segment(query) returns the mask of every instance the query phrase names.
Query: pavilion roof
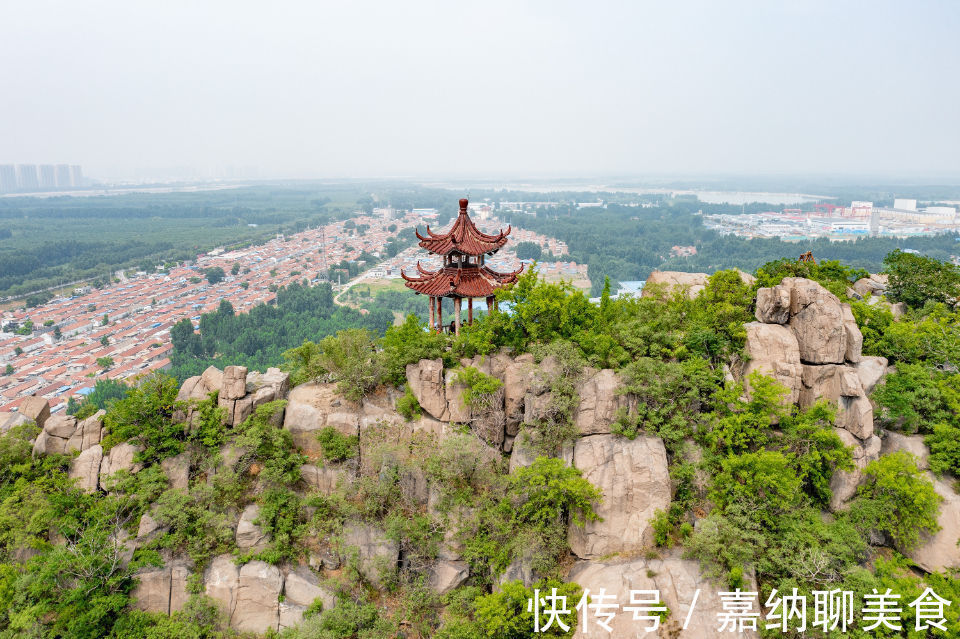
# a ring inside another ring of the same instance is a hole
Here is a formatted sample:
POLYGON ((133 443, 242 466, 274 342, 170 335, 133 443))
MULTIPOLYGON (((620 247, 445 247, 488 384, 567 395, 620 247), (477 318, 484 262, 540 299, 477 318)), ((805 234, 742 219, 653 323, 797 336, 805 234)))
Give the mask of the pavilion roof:
POLYGON ((449 231, 444 234, 436 234, 427 225, 427 236, 421 236, 417 230, 416 235, 420 241, 419 246, 430 252, 439 255, 447 255, 451 253, 460 253, 473 256, 477 256, 495 252, 505 245, 512 229, 510 225, 506 231, 501 230, 496 236, 484 233, 478 229, 467 212, 468 200, 461 198, 459 215, 449 231))
POLYGON ((418 261, 417 266, 420 277, 410 277, 401 271, 406 286, 421 294, 437 297, 450 297, 475 298, 491 296, 499 288, 515 282, 523 269, 523 265, 515 271, 507 273, 501 273, 484 266, 465 266, 461 268, 454 266, 448 266, 435 271, 424 269, 418 261))

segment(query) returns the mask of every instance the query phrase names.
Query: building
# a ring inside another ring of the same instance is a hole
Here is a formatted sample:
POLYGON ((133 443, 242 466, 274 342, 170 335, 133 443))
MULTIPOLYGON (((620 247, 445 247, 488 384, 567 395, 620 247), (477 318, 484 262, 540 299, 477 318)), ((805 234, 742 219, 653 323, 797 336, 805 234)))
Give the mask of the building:
POLYGON ((63 189, 73 187, 70 168, 67 164, 59 164, 55 166, 56 172, 56 185, 58 189, 63 189))
POLYGON ((910 199, 896 198, 894 201, 893 208, 897 210, 912 211, 917 211, 917 199, 910 199))
POLYGON ((71 180, 72 186, 77 187, 84 186, 84 180, 82 171, 82 167, 79 165, 70 165, 71 180))
POLYGON ((15 165, 0 165, 0 193, 11 193, 18 190, 18 184, 15 165))
POLYGON ((37 169, 36 165, 27 164, 25 165, 18 165, 17 169, 18 183, 19 189, 23 191, 31 191, 38 190, 39 186, 37 169))
POLYGON ((42 190, 55 190, 57 186, 56 177, 56 168, 52 165, 39 165, 39 185, 42 190))
POLYGON ((523 268, 522 264, 516 271, 505 273, 494 271, 484 264, 485 257, 495 255, 506 243, 512 227, 495 235, 483 233, 475 225, 468 212, 469 200, 461 198, 459 214, 447 234, 434 234, 427 225, 427 236, 422 236, 415 230, 420 246, 432 255, 442 256, 442 265, 438 270, 430 271, 417 262, 418 277, 410 277, 401 272, 406 286, 419 294, 427 295, 430 300, 430 325, 433 330, 444 331, 442 312, 442 298, 452 298, 454 305, 454 317, 450 328, 458 335, 461 327, 462 300, 467 299, 467 323, 473 323, 473 298, 486 298, 488 311, 496 307, 494 294, 497 289, 515 282, 523 268))

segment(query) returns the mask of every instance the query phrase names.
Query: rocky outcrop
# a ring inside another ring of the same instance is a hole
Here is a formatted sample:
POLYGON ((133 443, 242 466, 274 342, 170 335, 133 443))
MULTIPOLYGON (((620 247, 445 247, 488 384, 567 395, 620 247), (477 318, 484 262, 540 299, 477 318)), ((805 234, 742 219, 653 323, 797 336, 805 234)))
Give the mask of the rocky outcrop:
POLYGON ((705 273, 693 273, 670 271, 654 271, 648 276, 641 293, 641 297, 651 297, 657 292, 662 292, 669 295, 681 290, 690 299, 695 298, 705 287, 710 276, 705 273))
POLYGON ((924 436, 920 435, 906 435, 892 431, 886 431, 883 438, 880 452, 883 455, 888 455, 896 452, 903 451, 911 454, 915 459, 918 469, 923 470, 929 469, 929 450, 924 441, 924 436))
POLYGON ((70 465, 69 474, 70 479, 75 480, 78 488, 88 493, 93 493, 97 491, 99 484, 99 476, 101 464, 103 457, 102 448, 98 443, 80 453, 77 457, 72 460, 70 465))
POLYGON ((657 509, 668 509, 671 496, 671 485, 665 448, 660 438, 640 436, 631 441, 614 435, 595 435, 580 438, 574 446, 573 465, 580 470, 587 480, 601 491, 604 500, 595 508, 602 521, 588 522, 581 527, 572 522, 567 535, 572 552, 582 559, 593 559, 615 553, 636 551, 652 541, 651 521, 657 509))
POLYGON ((747 335, 745 351, 749 359, 742 371, 744 380, 748 380, 750 374, 756 371, 773 378, 789 390, 788 402, 793 403, 798 401, 801 388, 802 370, 799 347, 794 333, 787 327, 777 324, 766 324, 758 322, 752 322, 745 325, 747 335))
POLYGON ((406 376, 408 386, 423 410, 436 419, 443 421, 447 416, 447 408, 446 387, 443 362, 440 358, 435 360, 422 360, 415 364, 409 364, 406 368, 406 376))
POLYGON ((319 431, 326 427, 332 427, 342 434, 355 436, 359 434, 360 420, 358 406, 344 399, 337 393, 334 384, 307 383, 296 387, 290 392, 283 422, 284 428, 290 431, 295 444, 309 455, 320 457, 321 449, 316 437, 319 431))
POLYGON ((580 400, 575 419, 575 423, 581 435, 604 434, 609 434, 618 412, 621 408, 626 409, 627 405, 626 397, 619 392, 623 384, 614 370, 607 369, 601 370, 589 369, 584 371, 583 378, 577 389, 580 400))
POLYGON ((231 619, 231 627, 238 631, 262 634, 270 630, 277 630, 279 626, 279 600, 283 586, 283 577, 279 568, 261 561, 252 561, 240 567, 235 607, 231 619))
POLYGON ((51 416, 49 404, 45 398, 35 396, 31 396, 24 400, 20 405, 18 409, 19 413, 35 423, 43 429, 47 419, 51 416))
POLYGON ((328 610, 334 608, 336 601, 334 593, 320 586, 318 577, 307 568, 302 567, 288 573, 285 577, 283 589, 283 601, 280 605, 279 626, 281 630, 287 627, 295 626, 302 622, 304 613, 316 600, 320 600, 323 610, 328 610))
POLYGON ((399 547, 396 542, 388 538, 384 532, 370 525, 354 522, 344 525, 342 538, 345 553, 349 556, 355 553, 356 557, 358 570, 365 579, 375 586, 381 585, 384 573, 390 574, 396 571, 399 559, 399 547))
POLYGON ((344 469, 330 466, 303 465, 300 469, 300 475, 301 479, 311 491, 316 491, 326 495, 332 494, 341 483, 348 483, 353 479, 344 469))
MULTIPOLYGON (((638 559, 627 561, 587 561, 575 563, 566 579, 593 593, 603 592, 616 598, 608 600, 629 606, 631 591, 642 590, 659 591, 661 604, 669 609, 669 615, 656 631, 645 633, 651 622, 634 620, 632 615, 619 611, 610 623, 612 633, 608 634, 596 625, 596 617, 591 614, 586 634, 580 626, 573 636, 577 638, 594 636, 629 637, 641 636, 664 639, 705 639, 730 634, 720 632, 719 615, 725 611, 717 592, 726 591, 725 584, 712 582, 703 575, 696 561, 671 556, 661 559, 638 559), (692 605, 693 609, 688 626, 683 628, 692 605), (699 595, 694 606, 693 595, 699 591, 699 595)), ((746 630, 737 637, 758 637, 756 632, 746 630)), ((762 602, 755 599, 752 605, 754 611, 762 610, 762 602)), ((756 586, 749 584, 743 589, 756 591, 756 586)))
POLYGON ((932 535, 926 537, 919 547, 905 554, 924 570, 931 572, 960 568, 960 511, 960 498, 949 482, 936 479, 933 475, 929 476, 933 484, 936 492, 942 499, 938 519, 939 530, 932 535))
POLYGON ((215 601, 223 612, 228 622, 231 620, 236 604, 237 590, 239 585, 240 571, 232 555, 220 555, 213 558, 205 571, 204 580, 204 590, 206 595, 215 601))
POLYGON ((174 562, 158 568, 146 568, 136 574, 137 585, 131 594, 136 608, 149 612, 168 614, 182 610, 189 596, 187 588, 187 582, 190 572, 188 565, 182 562, 174 562))
POLYGON ((881 452, 881 442, 879 436, 873 435, 863 442, 843 428, 835 428, 834 431, 845 445, 852 450, 853 469, 848 471, 839 470, 835 472, 831 480, 831 492, 830 509, 835 512, 841 510, 855 495, 857 489, 863 478, 863 471, 869 463, 878 459, 881 452))
POLYGON ((267 536, 256 522, 259 517, 260 509, 257 504, 250 504, 244 508, 237 525, 235 539, 238 548, 255 552, 265 549, 269 542, 269 540, 267 536))
POLYGON ((862 356, 856 367, 857 373, 859 377, 865 394, 869 395, 887 373, 888 360, 884 357, 874 356, 862 356))
POLYGON ((140 448, 128 442, 123 442, 111 448, 108 454, 104 455, 101 463, 99 480, 101 487, 107 487, 113 475, 121 471, 126 471, 130 473, 136 473, 141 469, 141 465, 135 461, 137 453, 140 452, 140 448))
POLYGON ((187 490, 189 487, 190 469, 190 460, 189 455, 184 452, 178 455, 164 459, 161 463, 161 469, 167 477, 172 489, 187 490))
POLYGON ((438 594, 443 595, 453 590, 465 582, 469 576, 469 566, 467 562, 456 560, 447 560, 439 559, 432 564, 428 571, 426 583, 428 587, 438 594))

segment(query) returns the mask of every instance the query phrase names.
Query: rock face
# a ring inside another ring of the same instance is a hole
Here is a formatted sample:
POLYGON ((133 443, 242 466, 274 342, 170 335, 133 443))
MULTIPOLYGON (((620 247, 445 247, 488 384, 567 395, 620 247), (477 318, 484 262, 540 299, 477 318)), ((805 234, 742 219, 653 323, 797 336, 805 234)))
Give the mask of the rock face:
POLYGON ((166 614, 182 610, 188 598, 187 582, 190 572, 188 567, 183 563, 175 562, 159 568, 150 568, 140 571, 137 575, 138 583, 132 594, 135 606, 141 610, 166 614))
POLYGON ((881 454, 886 455, 900 451, 904 451, 909 453, 915 457, 918 469, 926 471, 929 467, 929 450, 924 441, 924 436, 920 435, 916 435, 910 436, 892 431, 887 431, 882 441, 881 454))
POLYGON ((204 577, 205 594, 216 602, 223 611, 228 621, 231 619, 236 605, 236 597, 239 584, 239 568, 235 563, 233 555, 220 555, 212 559, 206 571, 204 577))
POLYGON ((75 458, 71 462, 69 472, 69 477, 77 481, 77 487, 88 493, 92 493, 96 492, 99 484, 99 478, 100 468, 103 456, 102 447, 98 444, 83 451, 75 458))
POLYGON ((258 518, 260 511, 259 506, 255 504, 251 504, 245 507, 238 522, 236 530, 236 543, 239 548, 256 551, 264 549, 270 541, 258 525, 254 523, 258 518))
POLYGON ((904 553, 921 568, 929 572, 941 571, 960 567, 960 546, 957 545, 960 540, 960 496, 952 488, 950 484, 930 476, 937 494, 943 498, 938 519, 940 530, 927 538, 923 544, 913 551, 904 553))
POLYGON ((878 459, 881 452, 881 442, 879 437, 874 435, 862 442, 848 431, 842 428, 835 428, 834 431, 845 445, 851 448, 854 468, 849 471, 836 471, 831 480, 831 493, 830 510, 835 512, 843 509, 846 503, 854 497, 857 489, 863 478, 863 471, 869 463, 878 459))
POLYGON ((603 502, 595 509, 603 521, 587 522, 582 528, 571 522, 568 538, 573 553, 582 559, 593 559, 613 553, 634 551, 652 541, 652 529, 650 523, 657 509, 667 509, 670 503, 671 486, 665 449, 661 439, 654 437, 638 437, 632 441, 613 435, 594 435, 580 438, 574 446, 573 465, 582 471, 584 477, 603 493, 603 502))
POLYGON ((303 465, 300 469, 301 480, 312 490, 318 491, 327 495, 332 494, 340 483, 351 481, 351 478, 344 469, 329 467, 320 467, 313 465, 303 465))
POLYGON ((706 286, 709 276, 705 273, 692 273, 669 271, 653 271, 647 279, 640 297, 651 297, 658 288, 669 294, 681 289, 690 299, 695 298, 706 286))
POLYGON ((604 434, 611 433, 610 429, 616 418, 618 409, 627 407, 626 397, 618 393, 621 383, 614 370, 606 369, 598 371, 591 370, 585 371, 584 378, 577 388, 580 399, 580 403, 575 418, 575 423, 581 435, 604 434))
POLYGON ((406 373, 408 386, 425 412, 437 419, 444 421, 447 416, 447 402, 443 363, 441 359, 434 360, 422 360, 416 364, 407 364, 406 373))
POLYGON ((864 393, 869 395, 886 373, 888 362, 887 358, 876 356, 862 356, 856 367, 857 373, 860 378, 864 393))
POLYGON ((346 435, 357 435, 359 431, 359 418, 357 408, 337 394, 334 386, 326 384, 307 383, 296 387, 290 392, 284 418, 284 428, 290 431, 295 444, 309 455, 319 456, 322 451, 315 435, 324 427, 331 426, 346 435))
POLYGON ((236 603, 231 620, 231 626, 238 631, 262 634, 270 630, 277 630, 279 625, 279 599, 283 585, 283 578, 279 568, 261 561, 252 561, 239 568, 239 583, 236 594, 236 603))
POLYGON ((384 532, 371 526, 357 523, 349 523, 344 526, 343 533, 343 544, 348 557, 351 552, 356 551, 359 571, 363 577, 371 583, 378 586, 382 583, 381 577, 384 572, 392 573, 396 571, 399 558, 399 547, 397 543, 389 539, 384 532))
POLYGON ((134 461, 139 448, 126 441, 113 447, 110 451, 108 455, 103 456, 100 469, 100 477, 99 479, 101 487, 109 486, 109 481, 113 475, 122 470, 132 473, 137 473, 140 469, 140 465, 134 461))
POLYGON ((34 422, 40 427, 44 427, 46 421, 50 416, 50 408, 47 400, 41 397, 30 396, 20 404, 18 412, 34 422))
POLYGON ((168 479, 172 489, 186 490, 189 486, 190 466, 189 455, 182 453, 178 455, 161 460, 161 468, 168 479))
MULTIPOLYGON (((724 609, 717 593, 728 589, 722 584, 711 582, 701 574, 697 561, 669 557, 662 559, 602 562, 586 561, 575 564, 567 578, 593 593, 605 592, 613 595, 620 606, 629 605, 631 590, 659 590, 661 604, 669 608, 670 614, 655 632, 644 633, 651 621, 634 621, 633 616, 621 609, 611 622, 612 634, 597 626, 593 613, 589 617, 589 625, 585 634, 580 626, 573 637, 584 638, 600 635, 610 637, 633 637, 640 636, 664 639, 705 639, 723 636, 730 633, 719 633, 721 623, 718 616, 724 609), (696 590, 699 594, 687 627, 683 629, 696 590)), ((758 637, 757 633, 747 630, 743 634, 730 634, 738 637, 758 637)), ((754 599, 753 611, 763 611, 762 602, 754 599)), ((757 591, 751 584, 745 590, 757 591)))
POLYGON ((802 278, 785 278, 779 286, 789 289, 791 303, 789 324, 797 338, 802 361, 813 364, 843 363, 847 349, 847 331, 844 325, 844 315, 842 305, 838 298, 816 282, 802 278))
POLYGON ((429 570, 427 580, 427 584, 432 590, 438 594, 445 594, 451 591, 466 581, 469 576, 469 565, 464 561, 441 560, 436 561, 429 570))
POLYGON ((777 381, 787 387, 790 392, 789 399, 790 403, 796 403, 800 395, 802 370, 799 347, 796 337, 790 329, 778 324, 765 324, 757 322, 752 322, 745 325, 747 336, 745 350, 749 359, 742 373, 745 380, 753 370, 772 377, 777 381))

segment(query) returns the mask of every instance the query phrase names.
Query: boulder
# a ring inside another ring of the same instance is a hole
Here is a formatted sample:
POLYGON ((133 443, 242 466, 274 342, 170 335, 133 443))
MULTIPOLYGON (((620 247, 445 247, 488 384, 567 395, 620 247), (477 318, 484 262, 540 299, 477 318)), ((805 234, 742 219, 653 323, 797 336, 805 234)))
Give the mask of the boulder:
POLYGON ((14 428, 23 424, 32 423, 32 420, 26 416, 18 412, 14 413, 0 413, 0 435, 4 434, 14 428))
POLYGON ((906 435, 893 431, 886 431, 882 441, 881 454, 886 455, 900 451, 904 451, 909 453, 915 457, 918 469, 925 470, 929 469, 929 450, 924 441, 924 436, 920 435, 906 435))
POLYGON ((285 600, 279 602, 278 630, 282 631, 288 628, 292 628, 300 625, 303 621, 304 615, 307 609, 306 607, 290 603, 285 600))
POLYGON ((383 572, 391 573, 396 571, 399 559, 399 546, 396 542, 388 538, 384 532, 370 525, 353 522, 345 525, 343 531, 343 544, 348 556, 353 551, 357 552, 358 568, 361 575, 368 581, 375 586, 381 585, 383 572))
POLYGON ((66 414, 58 413, 46 420, 43 428, 49 435, 64 439, 68 439, 72 437, 77 427, 77 421, 75 417, 66 414))
POLYGON ((227 620, 231 620, 237 601, 237 590, 239 586, 240 570, 236 564, 233 555, 225 554, 214 557, 207 568, 204 575, 204 590, 206 595, 215 601, 224 612, 227 620))
POLYGON ((442 359, 422 360, 415 364, 408 364, 406 368, 406 377, 408 386, 423 410, 436 419, 447 422, 447 402, 443 363, 442 359))
POLYGON ((236 400, 246 396, 247 367, 241 366, 226 366, 223 372, 220 397, 229 400, 236 400))
POLYGON ((846 429, 861 440, 867 440, 873 433, 873 408, 863 389, 860 377, 854 367, 843 365, 811 365, 803 364, 802 369, 802 387, 798 404, 805 409, 821 399, 826 399, 838 408, 837 425, 846 429))
POLYGON ((161 463, 161 469, 169 480, 171 488, 175 489, 186 490, 189 488, 190 469, 190 459, 188 453, 182 453, 178 455, 164 459, 161 463))
POLYGON ((787 324, 790 317, 790 290, 785 287, 777 286, 769 288, 760 288, 757 292, 755 316, 758 322, 772 324, 787 324))
POLYGON ((239 548, 255 551, 263 550, 268 545, 269 541, 267 536, 255 522, 258 518, 261 510, 257 504, 250 504, 244 508, 237 525, 236 532, 236 543, 239 548))
POLYGON ((295 444, 308 455, 315 457, 321 456, 321 447, 316 438, 317 432, 327 426, 333 427, 345 435, 358 435, 360 426, 360 419, 356 405, 352 406, 336 393, 335 384, 306 383, 298 386, 290 391, 282 425, 290 432, 295 444))
POLYGON ((620 408, 626 408, 626 397, 618 392, 621 387, 621 383, 615 371, 608 369, 597 371, 592 371, 585 375, 583 380, 578 386, 577 390, 580 400, 575 419, 576 425, 581 435, 604 434, 609 434, 620 408))
POLYGON ((869 395, 876 386, 885 376, 888 363, 887 358, 876 356, 862 356, 856 367, 857 373, 860 378, 863 389, 865 394, 869 395))
POLYGON ((869 295, 881 295, 885 290, 885 286, 878 281, 871 278, 861 278, 854 283, 852 287, 861 297, 866 297, 869 295))
POLYGON ((324 611, 335 607, 336 598, 333 592, 320 586, 318 577, 306 567, 300 567, 286 575, 284 583, 284 597, 285 601, 299 606, 308 607, 318 598, 322 603, 324 611))
POLYGON ((526 354, 509 364, 504 371, 504 409, 506 422, 505 431, 507 436, 516 436, 520 425, 523 421, 524 405, 524 397, 529 391, 534 366, 532 355, 526 354))
POLYGON ((841 397, 839 401, 839 409, 837 415, 837 425, 849 431, 863 442, 873 436, 874 430, 873 407, 869 399, 865 395, 855 397, 841 397))
POLYGON ((194 376, 186 379, 181 386, 175 400, 184 402, 194 398, 194 393, 196 390, 198 385, 202 385, 202 380, 201 376, 194 376))
POLYGON ((190 571, 188 567, 182 564, 175 563, 170 566, 171 574, 170 613, 183 610, 190 596, 188 589, 188 582, 190 575, 190 571))
MULTIPOLYGON (((719 632, 718 615, 726 612, 717 593, 728 590, 725 584, 712 582, 702 573, 696 561, 671 556, 661 559, 637 559, 625 561, 583 561, 575 563, 566 580, 577 583, 586 591, 597 594, 601 591, 616 598, 607 600, 628 607, 632 591, 641 590, 659 591, 661 604, 669 609, 669 615, 656 632, 644 632, 652 622, 634 620, 632 615, 620 609, 610 623, 613 632, 609 634, 597 625, 597 618, 591 613, 586 633, 580 625, 576 630, 575 638, 584 638, 598 635, 606 637, 646 637, 666 639, 706 639, 728 634, 719 632), (684 625, 697 590, 699 593, 686 629, 684 625)), ((759 633, 747 629, 742 633, 730 636, 756 638, 759 633)), ((752 610, 763 614, 762 602, 754 598, 752 610)), ((757 591, 755 584, 747 584, 744 590, 757 591)), ((572 610, 575 602, 568 605, 572 610)), ((644 593, 644 599, 651 593, 644 593)))
POLYGON ((791 316, 789 324, 795 335, 799 346, 801 361, 814 364, 843 363, 847 352, 847 331, 843 321, 844 317, 842 305, 838 298, 818 283, 804 278, 785 278, 779 286, 790 288, 791 304, 791 316))
POLYGON ((434 562, 428 571, 427 578, 427 586, 440 596, 453 590, 466 581, 469 576, 469 565, 464 561, 453 561, 440 559, 434 562))
POLYGON ((135 462, 135 456, 141 449, 128 442, 123 442, 113 447, 108 454, 103 457, 100 469, 100 483, 101 487, 108 486, 107 482, 113 475, 122 470, 132 473, 140 472, 141 465, 135 462))
POLYGON ((42 397, 30 396, 23 401, 18 408, 18 412, 34 422, 40 427, 43 428, 47 419, 50 417, 50 409, 48 401, 42 397))
POLYGON ((960 567, 960 519, 960 496, 953 489, 950 483, 930 476, 937 494, 942 497, 938 519, 940 530, 924 539, 922 544, 914 550, 904 553, 922 569, 929 572, 946 571, 960 567))
POLYGON ((542 577, 533 569, 533 556, 528 552, 521 556, 514 558, 501 575, 497 578, 494 590, 498 592, 499 586, 512 581, 519 581, 526 587, 530 587, 542 577))
POLYGON ((68 439, 57 437, 50 434, 44 429, 38 435, 34 443, 33 456, 42 455, 66 454, 67 450, 68 439))
POLYGON ((790 329, 781 325, 753 322, 745 324, 747 335, 745 350, 749 359, 742 373, 745 380, 754 371, 770 376, 789 390, 788 403, 794 403, 798 401, 801 385, 802 368, 799 347, 796 337, 790 329))
POLYGON ((224 376, 223 372, 214 366, 210 366, 201 373, 201 383, 195 391, 202 390, 201 399, 206 397, 208 393, 221 390, 224 376))
POLYGON ((231 620, 231 627, 240 632, 263 634, 271 630, 278 631, 279 621, 279 600, 283 585, 283 578, 279 568, 261 561, 251 561, 240 568, 235 608, 231 620))
POLYGON ((136 539, 136 544, 139 548, 151 542, 165 530, 158 521, 153 518, 150 513, 144 513, 141 517, 138 527, 136 539))
POLYGON ((140 610, 165 614, 169 614, 170 610, 171 578, 171 572, 169 566, 159 568, 151 568, 140 571, 136 576, 137 584, 132 593, 135 607, 140 610))
POLYGON ((669 295, 681 290, 688 298, 693 299, 703 290, 707 283, 709 276, 705 273, 693 273, 669 271, 654 271, 648 276, 641 293, 641 297, 652 297, 656 290, 660 289, 669 295))
POLYGON ((845 445, 852 449, 853 464, 854 468, 849 471, 836 471, 831 480, 831 491, 830 510, 836 512, 842 509, 847 502, 854 497, 857 489, 863 478, 863 470, 871 462, 876 460, 880 456, 881 444, 879 437, 873 435, 863 443, 852 435, 849 431, 842 428, 834 428, 834 431, 845 445))
POLYGON ((78 488, 88 493, 92 493, 96 492, 99 484, 99 475, 103 454, 102 447, 98 444, 83 451, 75 458, 71 462, 69 472, 69 477, 75 480, 78 488))
POLYGON ((81 450, 86 450, 95 445, 100 443, 102 437, 103 421, 106 411, 100 409, 97 413, 81 421, 78 425, 78 431, 82 431, 82 437, 81 450))
POLYGON ((461 423, 467 423, 471 421, 472 417, 471 408, 464 401, 463 397, 466 387, 456 381, 457 375, 457 370, 447 370, 444 375, 446 388, 445 394, 447 401, 447 407, 443 419, 447 421, 461 423))
POLYGON ((583 477, 600 490, 603 496, 602 503, 596 506, 596 513, 603 519, 580 526, 571 521, 568 532, 568 539, 572 552, 580 558, 592 559, 614 553, 635 551, 652 542, 651 522, 656 510, 669 508, 671 494, 671 485, 665 449, 661 438, 639 436, 632 441, 613 435, 594 435, 578 439, 574 448, 573 465, 582 471, 583 477))
POLYGON ((846 341, 845 360, 849 362, 856 363, 860 361, 863 342, 863 337, 849 304, 843 303, 841 307, 844 328, 846 336, 845 341, 846 341))
POLYGON ((325 495, 329 495, 333 493, 341 483, 347 483, 351 481, 351 477, 344 469, 327 466, 321 467, 313 465, 302 465, 300 469, 301 480, 312 490, 317 491, 325 495))
POLYGON ((280 370, 279 368, 271 367, 265 373, 253 372, 248 373, 246 383, 246 389, 248 393, 264 389, 269 389, 273 391, 274 399, 284 399, 289 391, 289 373, 280 370))

